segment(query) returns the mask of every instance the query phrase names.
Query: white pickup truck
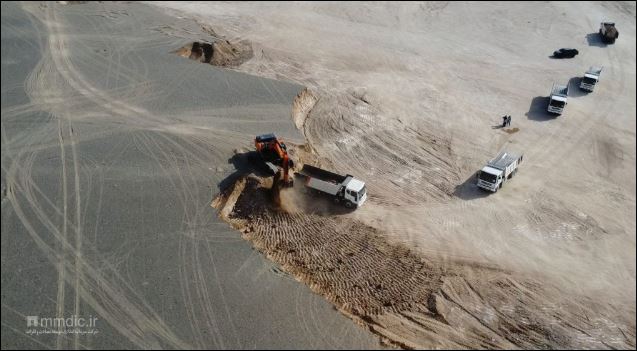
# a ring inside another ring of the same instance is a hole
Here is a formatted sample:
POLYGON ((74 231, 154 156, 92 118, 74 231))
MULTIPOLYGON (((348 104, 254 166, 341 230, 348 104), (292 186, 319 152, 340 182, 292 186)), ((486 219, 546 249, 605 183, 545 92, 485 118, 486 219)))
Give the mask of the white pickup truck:
POLYGON ((303 183, 306 187, 315 191, 321 193, 331 196, 334 202, 339 203, 348 208, 357 208, 363 205, 367 198, 365 182, 357 179, 350 175, 340 175, 309 165, 304 165, 300 171, 295 173, 295 177, 302 178, 303 183))
POLYGON ((580 89, 591 92, 593 91, 596 84, 599 80, 600 75, 603 67, 599 66, 591 66, 588 71, 585 72, 584 76, 581 81, 580 85, 580 89))
POLYGON ((523 155, 504 151, 488 162, 486 166, 481 169, 477 174, 477 186, 483 189, 496 192, 503 186, 504 182, 513 177, 517 172, 519 165, 523 159, 523 155))

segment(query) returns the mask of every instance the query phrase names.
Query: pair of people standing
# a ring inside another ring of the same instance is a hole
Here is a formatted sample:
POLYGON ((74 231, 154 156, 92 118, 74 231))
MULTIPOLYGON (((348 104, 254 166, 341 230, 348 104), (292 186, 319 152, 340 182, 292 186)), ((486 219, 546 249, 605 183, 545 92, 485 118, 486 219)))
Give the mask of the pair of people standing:
POLYGON ((503 119, 502 128, 507 127, 505 126, 510 126, 511 122, 511 117, 510 115, 506 115, 502 117, 503 119))

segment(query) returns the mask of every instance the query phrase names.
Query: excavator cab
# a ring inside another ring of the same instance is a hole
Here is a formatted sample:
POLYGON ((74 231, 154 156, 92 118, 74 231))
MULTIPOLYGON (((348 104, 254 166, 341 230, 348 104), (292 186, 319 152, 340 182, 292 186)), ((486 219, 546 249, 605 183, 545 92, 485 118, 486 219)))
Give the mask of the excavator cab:
POLYGON ((282 183, 284 187, 289 187, 293 186, 293 180, 289 175, 289 169, 294 166, 293 160, 289 156, 287 152, 287 148, 285 144, 279 141, 277 137, 272 133, 256 136, 255 141, 255 148, 268 167, 275 173, 282 172, 282 183))

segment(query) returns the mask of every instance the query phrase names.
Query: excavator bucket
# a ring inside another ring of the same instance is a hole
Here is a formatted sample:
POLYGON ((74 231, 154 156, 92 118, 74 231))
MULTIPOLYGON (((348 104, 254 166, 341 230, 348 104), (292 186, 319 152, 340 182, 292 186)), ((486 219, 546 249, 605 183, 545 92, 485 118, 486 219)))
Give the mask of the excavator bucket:
POLYGON ((289 177, 286 182, 284 175, 284 172, 281 170, 275 174, 273 178, 273 182, 272 189, 276 189, 276 190, 284 188, 289 188, 294 186, 294 182, 292 177, 289 177))
POLYGON ((292 188, 294 185, 294 183, 291 177, 286 183, 284 180, 281 180, 280 185, 281 188, 292 188))

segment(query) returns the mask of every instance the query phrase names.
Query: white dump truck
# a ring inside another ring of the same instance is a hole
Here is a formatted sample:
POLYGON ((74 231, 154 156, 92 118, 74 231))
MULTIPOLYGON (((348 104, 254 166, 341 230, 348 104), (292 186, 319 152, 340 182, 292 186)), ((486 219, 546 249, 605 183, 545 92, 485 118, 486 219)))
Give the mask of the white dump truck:
POLYGON ((519 165, 523 159, 523 155, 504 151, 499 154, 477 173, 477 186, 489 191, 496 192, 503 186, 504 182, 513 177, 517 172, 519 165))
POLYGON ((357 179, 350 175, 340 175, 309 165, 304 165, 300 171, 295 173, 295 176, 301 180, 306 187, 316 192, 331 196, 335 203, 339 203, 348 208, 357 208, 363 205, 367 198, 365 182, 357 179))
POLYGON ((560 115, 563 111, 567 103, 568 91, 568 85, 563 85, 554 83, 551 90, 549 101, 548 108, 547 107, 548 112, 560 115))
POLYGON ((595 86, 599 80, 600 75, 603 67, 599 66, 591 66, 588 71, 585 72, 584 76, 581 81, 580 85, 580 89, 591 92, 593 91, 595 86))

